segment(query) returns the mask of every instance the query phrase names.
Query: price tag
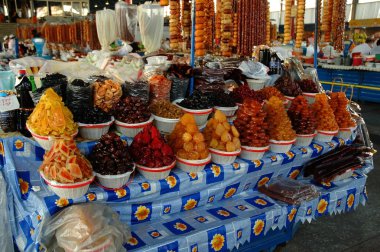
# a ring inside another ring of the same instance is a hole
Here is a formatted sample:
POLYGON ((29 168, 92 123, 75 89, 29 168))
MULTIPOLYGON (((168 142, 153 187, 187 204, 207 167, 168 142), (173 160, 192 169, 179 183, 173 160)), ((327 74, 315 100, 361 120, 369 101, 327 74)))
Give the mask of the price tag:
POLYGON ((5 112, 17 109, 20 107, 18 100, 15 94, 10 96, 4 97, 0 97, 0 112, 5 112))

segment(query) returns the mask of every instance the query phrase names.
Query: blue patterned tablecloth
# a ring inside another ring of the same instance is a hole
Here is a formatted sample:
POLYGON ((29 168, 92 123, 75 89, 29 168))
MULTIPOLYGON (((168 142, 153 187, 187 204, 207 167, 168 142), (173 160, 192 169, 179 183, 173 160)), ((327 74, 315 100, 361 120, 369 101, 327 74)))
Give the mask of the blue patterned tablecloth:
MULTIPOLYGON (((225 231, 225 248, 231 248, 250 239, 250 230, 258 218, 265 222, 263 234, 270 228, 281 228, 286 226, 288 212, 295 216, 292 221, 309 221, 319 213, 317 207, 325 209, 322 214, 338 212, 356 207, 360 200, 364 203, 366 196, 364 188, 366 179, 365 173, 371 169, 372 164, 368 163, 364 170, 355 173, 353 177, 344 181, 327 185, 319 185, 322 194, 321 198, 305 203, 298 207, 275 203, 257 192, 256 188, 275 177, 284 176, 295 178, 299 175, 302 164, 307 161, 331 150, 344 143, 342 139, 335 138, 329 143, 313 143, 306 148, 295 147, 286 154, 267 153, 263 159, 251 161, 239 159, 231 165, 209 164, 203 172, 189 174, 175 168, 166 179, 158 181, 148 181, 138 174, 133 177, 133 181, 126 187, 118 190, 106 190, 94 184, 85 196, 75 199, 60 198, 53 194, 40 177, 37 170, 42 161, 44 152, 34 141, 23 137, 14 137, 0 139, 0 163, 7 186, 12 233, 19 250, 32 251, 40 249, 36 238, 39 233, 39 226, 43 218, 50 216, 67 206, 78 203, 95 201, 108 204, 116 211, 120 213, 121 220, 131 226, 135 238, 126 245, 128 249, 139 248, 144 250, 163 251, 157 245, 171 242, 181 250, 187 251, 192 245, 190 239, 198 242, 199 248, 210 249, 210 243, 202 243, 206 238, 215 237, 214 230, 225 231), (195 215, 209 216, 211 220, 210 225, 204 225, 197 220, 195 215), (176 219, 180 220, 178 226, 183 229, 181 223, 190 227, 186 232, 173 229, 172 225, 176 219), (256 202, 254 197, 260 197, 268 203, 265 207, 256 202), (243 236, 236 240, 235 230, 241 230, 243 236), (228 216, 220 217, 219 210, 227 212, 228 216), (349 199, 350 207, 345 207, 349 195, 354 195, 349 199), (161 235, 155 238, 156 230, 161 235), (187 211, 196 208, 196 211, 187 211)), ((89 154, 95 142, 85 142, 77 144, 84 154, 89 154)))

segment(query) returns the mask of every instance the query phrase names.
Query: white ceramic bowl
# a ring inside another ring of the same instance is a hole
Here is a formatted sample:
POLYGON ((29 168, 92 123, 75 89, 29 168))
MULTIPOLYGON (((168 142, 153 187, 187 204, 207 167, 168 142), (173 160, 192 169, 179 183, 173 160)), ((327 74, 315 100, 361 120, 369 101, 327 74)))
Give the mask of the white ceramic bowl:
POLYGON ((207 123, 207 120, 210 114, 212 113, 213 109, 213 108, 198 110, 189 109, 182 107, 176 103, 175 104, 179 107, 186 113, 192 114, 194 116, 197 126, 201 126, 207 123))
POLYGON ((133 170, 129 172, 127 172, 123 174, 115 175, 104 175, 97 173, 95 173, 96 176, 101 185, 107 188, 110 188, 115 189, 123 187, 127 183, 129 179, 131 174, 133 173, 135 169, 135 165, 134 164, 133 170))
POLYGON ((295 145, 298 146, 309 146, 312 142, 314 138, 316 135, 316 133, 312 133, 314 134, 297 134, 295 145))
POLYGON ((225 107, 215 106, 214 109, 220 110, 222 112, 229 118, 234 116, 239 107, 238 106, 230 107, 225 107))
POLYGON ((343 139, 346 140, 350 139, 352 135, 352 133, 355 129, 355 127, 351 128, 340 128, 338 133, 338 137, 343 139))
POLYGON ((173 169, 176 163, 176 161, 174 161, 171 165, 157 168, 153 168, 147 167, 137 164, 136 165, 137 169, 146 179, 151 180, 158 180, 165 179, 170 173, 171 169, 173 169))
POLYGON ((295 98, 296 97, 286 96, 285 97, 287 101, 286 105, 284 102, 285 108, 289 108, 290 107, 292 102, 295 98))
MULTIPOLYGON (((48 151, 51 149, 54 144, 55 139, 62 139, 61 137, 49 136, 42 136, 35 133, 26 125, 27 128, 33 137, 40 146, 44 149, 48 151)), ((78 129, 72 136, 74 139, 78 133, 78 129)))
POLYGON ((194 172, 195 173, 202 171, 207 164, 211 162, 211 154, 209 154, 209 155, 206 159, 196 160, 188 160, 177 157, 177 167, 184 171, 188 173, 194 172))
POLYGON ((245 146, 241 146, 241 150, 240 157, 247 160, 254 160, 261 159, 265 153, 265 152, 269 150, 269 146, 261 147, 255 147, 245 146))
POLYGON ((110 127, 114 121, 114 119, 113 119, 110 121, 105 123, 95 124, 88 124, 78 123, 79 128, 79 132, 81 136, 85 139, 93 140, 97 140, 101 138, 101 136, 107 133, 108 133, 110 127))
POLYGON ((296 142, 296 139, 295 139, 288 141, 280 141, 272 140, 271 138, 270 143, 270 151, 274 152, 275 153, 285 153, 289 151, 294 143, 296 142))
POLYGON ((211 153, 211 159, 214 163, 223 165, 224 164, 232 164, 235 160, 237 156, 241 153, 241 149, 238 150, 233 152, 229 152, 217 150, 218 149, 209 148, 209 152, 211 153))
POLYGON ((154 118, 152 114, 148 121, 140 123, 132 124, 124 123, 120 121, 116 120, 115 121, 116 128, 118 132, 120 132, 123 136, 132 137, 132 138, 136 136, 143 128, 150 124, 152 124, 154 118))
POLYGON ((251 90, 257 91, 265 87, 265 86, 268 81, 268 79, 247 79, 248 86, 249 86, 251 90))
POLYGON ((180 119, 173 119, 165 118, 154 115, 154 123, 157 128, 160 132, 165 134, 169 134, 174 130, 176 123, 178 123, 180 119))
POLYGON ((93 181, 95 177, 93 176, 89 179, 81 182, 65 184, 56 182, 57 181, 50 180, 45 177, 42 171, 39 172, 41 176, 52 191, 57 195, 62 198, 72 199, 81 197, 87 193, 89 186, 93 181))
POLYGON ((319 93, 309 93, 303 92, 302 94, 308 102, 309 104, 313 104, 315 101, 315 96, 319 93))
POLYGON ((317 134, 314 139, 317 141, 322 142, 330 142, 332 140, 334 136, 338 134, 338 130, 334 131, 321 131, 319 130, 318 129, 317 134))

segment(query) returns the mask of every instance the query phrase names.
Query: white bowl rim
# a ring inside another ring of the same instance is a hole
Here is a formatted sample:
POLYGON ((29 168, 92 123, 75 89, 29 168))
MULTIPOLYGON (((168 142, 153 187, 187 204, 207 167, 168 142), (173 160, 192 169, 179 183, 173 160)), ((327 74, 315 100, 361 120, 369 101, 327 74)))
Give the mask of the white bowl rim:
POLYGON ((190 109, 183 107, 178 104, 178 102, 173 103, 184 111, 192 114, 198 115, 207 114, 211 114, 213 110, 213 107, 206 109, 190 109))
POLYGON ((101 128, 108 126, 112 125, 112 124, 115 120, 112 116, 111 121, 109 121, 104 123, 94 124, 88 124, 77 122, 78 126, 78 127, 87 128, 93 128, 93 127, 94 126, 98 126, 94 128, 98 128, 103 127, 101 128))
POLYGON ((292 140, 283 141, 279 141, 272 139, 269 140, 271 144, 283 145, 287 145, 292 144, 296 142, 296 138, 292 140))
POLYGON ((65 189, 73 189, 83 187, 88 185, 92 183, 95 178, 94 174, 93 173, 92 177, 86 180, 80 182, 72 183, 65 183, 67 184, 56 182, 57 181, 47 179, 44 175, 43 171, 40 171, 40 175, 45 181, 48 185, 56 188, 65 189))
POLYGON ((174 160, 173 163, 167 166, 160 167, 154 168, 147 167, 142 165, 140 165, 136 163, 136 166, 137 168, 142 170, 146 172, 154 172, 158 173, 159 172, 163 172, 173 169, 176 163, 176 160, 174 160))
POLYGON ((327 135, 336 135, 339 131, 340 130, 332 131, 327 131, 317 130, 318 134, 327 135))
POLYGON ((180 118, 175 119, 171 118, 159 117, 161 116, 154 115, 152 112, 152 116, 153 115, 155 120, 163 122, 179 122, 180 120, 180 118))
POLYGON ((215 154, 223 156, 236 156, 240 154, 241 153, 241 149, 238 150, 233 152, 222 151, 212 148, 209 147, 209 151, 213 154, 215 154))
POLYGON ((269 150, 270 148, 269 144, 268 146, 260 147, 243 146, 241 146, 242 151, 255 152, 259 152, 257 153, 264 152, 265 152, 269 150))
POLYGON ((214 106, 214 109, 217 109, 223 111, 233 111, 238 109, 240 107, 236 105, 237 106, 231 107, 226 107, 218 106, 214 106))
POLYGON ((154 118, 153 114, 151 114, 150 118, 146 121, 141 123, 131 124, 122 122, 115 119, 115 123, 118 127, 119 126, 127 128, 139 128, 149 124, 153 122, 154 118))
MULTIPOLYGON (((28 129, 32 136, 38 139, 43 140, 48 140, 61 139, 65 137, 63 136, 58 137, 54 136, 45 136, 39 135, 35 133, 34 132, 34 131, 29 128, 28 124, 26 124, 27 129, 28 129)), ((71 135, 71 137, 75 138, 78 134, 79 130, 77 128, 76 132, 71 135)))
POLYGON ((297 137, 304 138, 315 137, 317 134, 317 132, 310 134, 296 134, 297 137))
POLYGON ((193 166, 198 166, 205 165, 211 162, 211 154, 209 153, 208 157, 204 159, 197 160, 193 160, 183 159, 176 156, 177 161, 186 165, 193 166))

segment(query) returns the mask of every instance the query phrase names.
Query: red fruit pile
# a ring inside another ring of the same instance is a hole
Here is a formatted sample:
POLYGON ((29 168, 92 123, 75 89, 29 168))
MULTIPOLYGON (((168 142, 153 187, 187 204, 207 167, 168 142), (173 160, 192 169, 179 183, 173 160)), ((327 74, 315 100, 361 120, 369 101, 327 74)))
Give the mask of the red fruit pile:
POLYGON ((315 121, 314 117, 313 112, 308 104, 307 100, 302 96, 297 96, 292 102, 290 107, 288 111, 288 115, 292 123, 293 128, 296 132, 298 134, 313 134, 315 131, 315 121))
POLYGON ((155 126, 149 125, 143 129, 140 133, 136 135, 131 145, 131 154, 135 162, 140 165, 152 168, 159 167, 167 166, 172 164, 175 160, 175 156, 172 149, 165 141, 155 126))
POLYGON ((285 101, 285 97, 284 96, 277 88, 270 86, 268 87, 266 87, 258 91, 264 98, 264 100, 268 100, 273 96, 275 96, 279 98, 283 101, 285 101))
POLYGON ((267 133, 268 127, 268 123, 265 121, 266 113, 262 108, 262 104, 257 101, 247 99, 239 109, 237 113, 237 118, 234 122, 235 127, 236 127, 240 134, 240 138, 241 144, 245 146, 256 147, 264 147, 269 145, 269 137, 267 133))
POLYGON ((47 179, 56 181, 60 183, 72 183, 84 181, 92 177, 92 168, 91 164, 80 152, 75 143, 73 139, 67 138, 69 139, 59 139, 55 140, 54 144, 50 151, 44 155, 44 160, 39 169, 44 173, 44 175, 47 179))
POLYGON ((252 99, 256 100, 260 102, 264 101, 265 98, 260 91, 256 92, 253 90, 251 90, 247 84, 243 84, 237 88, 235 88, 231 94, 232 98, 238 103, 243 103, 245 99, 252 99))

